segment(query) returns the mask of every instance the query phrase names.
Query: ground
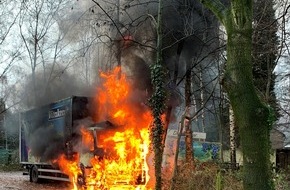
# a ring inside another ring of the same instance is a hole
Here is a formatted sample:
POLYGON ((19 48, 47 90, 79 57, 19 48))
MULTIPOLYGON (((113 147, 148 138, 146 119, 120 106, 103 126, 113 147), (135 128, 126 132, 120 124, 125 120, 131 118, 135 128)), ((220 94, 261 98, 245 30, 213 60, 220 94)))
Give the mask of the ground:
POLYGON ((29 181, 29 176, 27 175, 23 175, 22 172, 0 172, 0 190, 70 190, 69 186, 70 184, 62 182, 50 181, 46 181, 39 183, 33 183, 29 181))

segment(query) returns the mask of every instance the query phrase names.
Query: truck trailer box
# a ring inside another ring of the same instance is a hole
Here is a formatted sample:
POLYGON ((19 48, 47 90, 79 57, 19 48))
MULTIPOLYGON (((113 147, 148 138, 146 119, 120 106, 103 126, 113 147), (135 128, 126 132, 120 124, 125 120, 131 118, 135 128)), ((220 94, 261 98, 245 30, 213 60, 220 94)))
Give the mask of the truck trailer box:
POLYGON ((19 119, 20 131, 19 135, 20 141, 19 147, 20 157, 20 162, 27 170, 27 172, 30 176, 30 180, 36 182, 41 178, 61 180, 68 181, 68 177, 59 170, 56 166, 52 166, 51 161, 57 158, 61 154, 66 154, 70 151, 67 143, 71 141, 75 138, 75 131, 77 126, 76 121, 86 118, 90 116, 89 105, 89 97, 81 97, 73 96, 68 98, 21 113, 19 119))

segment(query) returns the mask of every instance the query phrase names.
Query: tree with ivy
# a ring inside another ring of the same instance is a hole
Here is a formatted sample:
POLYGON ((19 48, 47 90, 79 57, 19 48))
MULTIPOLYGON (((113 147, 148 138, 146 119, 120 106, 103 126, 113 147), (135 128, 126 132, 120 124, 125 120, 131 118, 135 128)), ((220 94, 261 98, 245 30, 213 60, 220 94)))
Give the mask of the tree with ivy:
POLYGON ((252 57, 253 49, 253 29, 252 25, 253 21, 253 0, 231 0, 229 5, 224 4, 217 0, 200 0, 201 3, 213 12, 225 28, 227 37, 227 61, 222 82, 223 86, 227 92, 234 113, 237 126, 239 130, 243 156, 243 186, 245 190, 269 190, 274 189, 270 167, 270 140, 269 135, 273 120, 271 110, 260 98, 255 88, 253 81, 253 71, 252 73, 253 61, 252 57))
POLYGON ((157 29, 156 62, 151 67, 151 79, 153 87, 153 92, 152 96, 149 101, 154 119, 153 120, 153 124, 151 128, 151 135, 154 153, 155 181, 156 179, 155 186, 155 190, 161 190, 162 186, 162 164, 163 146, 163 142, 164 124, 161 117, 165 109, 165 95, 164 82, 165 74, 163 70, 162 61, 162 29, 161 25, 162 9, 162 0, 159 0, 158 10, 157 29))
MULTIPOLYGON (((263 100, 272 107, 275 108, 277 107, 277 103, 276 98, 274 91, 275 78, 277 78, 273 72, 277 64, 278 42, 277 32, 278 28, 275 16, 274 4, 274 0, 266 0, 264 1, 254 1, 253 10, 253 18, 254 22, 253 29, 253 70, 254 84, 257 91, 262 100, 263 100)), ((232 125, 231 132, 235 132, 230 135, 230 141, 233 145, 231 149, 235 149, 237 137, 236 139, 235 125, 232 125)), ((231 158, 232 162, 236 164, 235 151, 232 151, 231 158)), ((233 121, 233 116, 230 115, 230 122, 233 121)))

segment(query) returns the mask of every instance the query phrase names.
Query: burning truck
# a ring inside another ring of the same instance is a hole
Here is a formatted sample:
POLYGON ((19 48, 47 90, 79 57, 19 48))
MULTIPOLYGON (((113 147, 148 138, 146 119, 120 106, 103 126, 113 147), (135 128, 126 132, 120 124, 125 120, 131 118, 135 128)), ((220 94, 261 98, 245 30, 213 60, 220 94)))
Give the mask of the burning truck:
POLYGON ((144 97, 134 95, 134 90, 124 74, 119 75, 120 68, 116 68, 112 72, 106 73, 101 73, 102 80, 102 84, 97 88, 95 97, 83 97, 73 96, 20 114, 20 161, 26 170, 25 174, 28 174, 31 182, 37 182, 42 179, 47 179, 73 182, 71 189, 77 190, 84 189, 102 189, 106 190, 121 189, 150 189, 149 181, 150 177, 149 172, 150 161, 149 156, 149 148, 150 144, 149 131, 149 127, 152 121, 151 113, 149 109, 142 101, 144 97))

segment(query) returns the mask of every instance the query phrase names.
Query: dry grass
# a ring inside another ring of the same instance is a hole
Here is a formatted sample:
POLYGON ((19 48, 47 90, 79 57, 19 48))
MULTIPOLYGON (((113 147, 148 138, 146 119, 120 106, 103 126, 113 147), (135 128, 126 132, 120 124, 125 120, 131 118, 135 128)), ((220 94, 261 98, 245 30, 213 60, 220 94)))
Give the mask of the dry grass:
POLYGON ((289 170, 283 170, 279 172, 274 175, 274 179, 275 187, 276 190, 289 190, 290 188, 290 174, 289 170))
MULTIPOLYGON (((170 190, 171 184, 172 186, 171 190, 242 190, 242 184, 241 171, 221 170, 218 164, 212 163, 196 163, 195 168, 187 164, 184 163, 179 166, 177 174, 173 180, 173 182, 169 176, 164 176, 164 180, 163 187, 164 190, 170 190), (218 179, 220 176, 220 180, 218 179)), ((290 190, 290 174, 289 170, 285 171, 280 171, 279 173, 275 173, 273 177, 276 190, 290 190)))
MULTIPOLYGON (((176 176, 173 180, 173 186, 172 190, 242 190, 242 183, 239 177, 238 172, 228 172, 230 171, 225 172, 221 170, 217 164, 213 163, 197 163, 194 168, 187 164, 181 164, 179 167, 178 172, 176 176), (218 176, 221 176, 220 181, 218 180, 218 176)), ((171 180, 164 183, 164 189, 170 189, 171 180)))

